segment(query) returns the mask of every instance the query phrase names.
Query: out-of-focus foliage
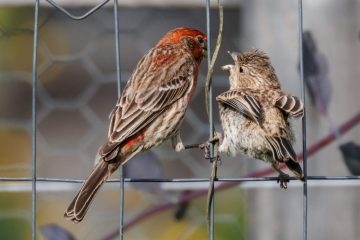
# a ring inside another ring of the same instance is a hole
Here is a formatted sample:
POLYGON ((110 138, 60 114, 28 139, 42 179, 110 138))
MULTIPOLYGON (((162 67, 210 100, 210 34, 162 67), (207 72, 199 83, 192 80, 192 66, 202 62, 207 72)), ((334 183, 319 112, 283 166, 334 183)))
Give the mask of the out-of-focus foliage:
POLYGON ((27 131, 22 129, 10 128, 0 128, 0 176, 15 177, 24 177, 24 170, 29 169, 31 165, 30 159, 31 153, 31 138, 27 131))
MULTIPOLYGON (((0 71, 5 72, 27 72, 31 71, 33 50, 33 35, 34 9, 31 7, 0 7, 0 71)), ((47 60, 46 59, 47 49, 51 49, 52 52, 57 52, 68 53, 68 39, 61 25, 50 21, 51 14, 44 10, 39 18, 39 35, 40 41, 45 41, 48 45, 46 50, 40 46, 38 54, 38 59, 39 65, 47 60)))
POLYGON ((30 239, 31 233, 31 216, 30 212, 31 200, 31 193, 21 193, 1 192, 0 195, 0 239, 23 240, 30 239))

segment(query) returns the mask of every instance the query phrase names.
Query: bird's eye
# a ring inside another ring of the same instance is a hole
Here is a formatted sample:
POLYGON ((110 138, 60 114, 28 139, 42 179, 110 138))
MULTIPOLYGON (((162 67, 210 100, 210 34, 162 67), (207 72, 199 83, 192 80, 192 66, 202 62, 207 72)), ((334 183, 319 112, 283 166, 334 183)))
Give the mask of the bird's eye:
POLYGON ((239 71, 241 72, 239 73, 243 73, 244 71, 243 67, 240 67, 239 71))
POLYGON ((202 37, 200 36, 198 36, 197 39, 198 43, 202 44, 203 42, 204 44, 204 41, 202 37))

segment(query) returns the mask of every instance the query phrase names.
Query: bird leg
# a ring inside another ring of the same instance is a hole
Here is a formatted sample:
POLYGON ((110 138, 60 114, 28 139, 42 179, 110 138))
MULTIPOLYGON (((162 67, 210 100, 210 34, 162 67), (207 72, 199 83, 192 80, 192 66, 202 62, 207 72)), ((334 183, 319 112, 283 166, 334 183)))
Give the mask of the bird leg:
POLYGON ((280 173, 278 177, 277 183, 280 183, 280 188, 285 189, 287 189, 287 183, 290 182, 289 177, 289 175, 284 173, 280 173))
POLYGON ((221 139, 221 134, 216 132, 214 137, 210 139, 204 143, 187 145, 184 146, 185 149, 198 148, 202 150, 204 154, 204 156, 206 160, 210 160, 210 162, 213 162, 215 159, 219 161, 217 162, 221 162, 221 160, 219 156, 218 155, 218 145, 221 139), (210 147, 213 143, 214 145, 214 154, 212 154, 216 157, 210 157, 210 147))
POLYGON ((171 142, 172 146, 176 152, 179 152, 187 148, 184 147, 186 146, 184 146, 180 136, 180 132, 179 131, 171 138, 171 142))
POLYGON ((272 166, 279 174, 278 178, 277 183, 280 183, 280 188, 285 189, 287 189, 287 183, 290 182, 289 177, 290 176, 282 171, 281 170, 278 165, 278 164, 279 163, 274 160, 271 161, 272 165, 272 166))
POLYGON ((179 152, 185 149, 199 148, 200 149, 203 151, 206 159, 210 159, 210 144, 215 142, 218 141, 218 138, 214 138, 210 140, 209 139, 206 143, 200 144, 192 144, 186 145, 184 146, 180 136, 180 133, 178 132, 171 138, 171 142, 172 146, 176 152, 179 152))

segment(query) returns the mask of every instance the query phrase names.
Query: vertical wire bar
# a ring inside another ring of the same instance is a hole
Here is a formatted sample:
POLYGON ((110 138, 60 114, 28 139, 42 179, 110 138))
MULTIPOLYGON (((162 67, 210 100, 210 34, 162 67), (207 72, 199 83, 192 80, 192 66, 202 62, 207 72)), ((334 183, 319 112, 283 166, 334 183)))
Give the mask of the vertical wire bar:
POLYGON ((303 166, 304 176, 305 180, 303 186, 303 240, 307 240, 307 217, 308 219, 307 212, 308 208, 307 187, 307 151, 306 153, 307 145, 306 123, 305 90, 304 79, 303 56, 303 7, 302 0, 298 0, 298 17, 299 17, 298 21, 299 31, 298 36, 299 34, 299 55, 300 69, 301 91, 301 95, 304 106, 304 115, 302 121, 302 133, 303 155, 303 166))
MULTIPOLYGON (((209 68, 211 64, 211 48, 210 33, 211 35, 210 28, 210 0, 206 0, 206 30, 208 38, 207 39, 207 45, 208 53, 207 64, 209 68)), ((212 81, 210 78, 209 97, 209 123, 210 139, 214 138, 213 131, 213 116, 212 95, 212 81)), ((214 212, 215 202, 214 204, 215 196, 215 191, 213 195, 212 194, 210 213, 210 222, 209 239, 212 240, 214 239, 214 212)), ((213 144, 211 144, 210 151, 210 157, 212 160, 214 153, 213 144)))
POLYGON ((38 27, 39 5, 39 0, 35 0, 34 23, 34 27, 33 50, 33 54, 32 77, 32 240, 36 240, 36 117, 37 105, 36 107, 37 87, 37 60, 38 38, 38 27))
MULTIPOLYGON (((117 88, 118 98, 120 98, 121 92, 121 82, 120 61, 120 48, 119 29, 118 8, 118 0, 114 0, 114 10, 115 30, 115 34, 116 56, 116 70, 117 88)), ((121 164, 119 168, 120 178, 120 211, 119 232, 119 236, 120 240, 123 240, 123 236, 124 216, 124 186, 123 165, 121 164)))

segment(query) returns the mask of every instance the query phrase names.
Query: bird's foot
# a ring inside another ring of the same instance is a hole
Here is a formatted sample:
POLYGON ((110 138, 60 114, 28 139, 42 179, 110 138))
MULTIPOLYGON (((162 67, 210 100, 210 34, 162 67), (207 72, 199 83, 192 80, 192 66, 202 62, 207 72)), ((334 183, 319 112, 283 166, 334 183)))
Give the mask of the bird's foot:
POLYGON ((280 188, 285 189, 287 189, 287 183, 290 182, 290 178, 289 175, 288 175, 284 173, 280 174, 279 174, 278 178, 277 183, 280 183, 280 188))
POLYGON ((210 160, 210 162, 212 162, 216 159, 218 163, 221 164, 221 160, 219 156, 218 155, 218 146, 221 138, 221 134, 219 133, 215 133, 215 136, 204 143, 200 144, 195 144, 187 145, 184 147, 185 149, 198 148, 202 150, 204 154, 204 156, 206 160, 210 160), (210 151, 210 147, 213 145, 214 146, 213 155, 213 157, 211 157, 210 151))
POLYGON ((211 163, 216 160, 217 160, 218 163, 221 164, 221 160, 220 156, 216 155, 218 154, 213 154, 216 156, 211 157, 210 150, 211 142, 209 141, 199 145, 199 148, 203 151, 204 155, 204 157, 205 159, 210 161, 211 163))

